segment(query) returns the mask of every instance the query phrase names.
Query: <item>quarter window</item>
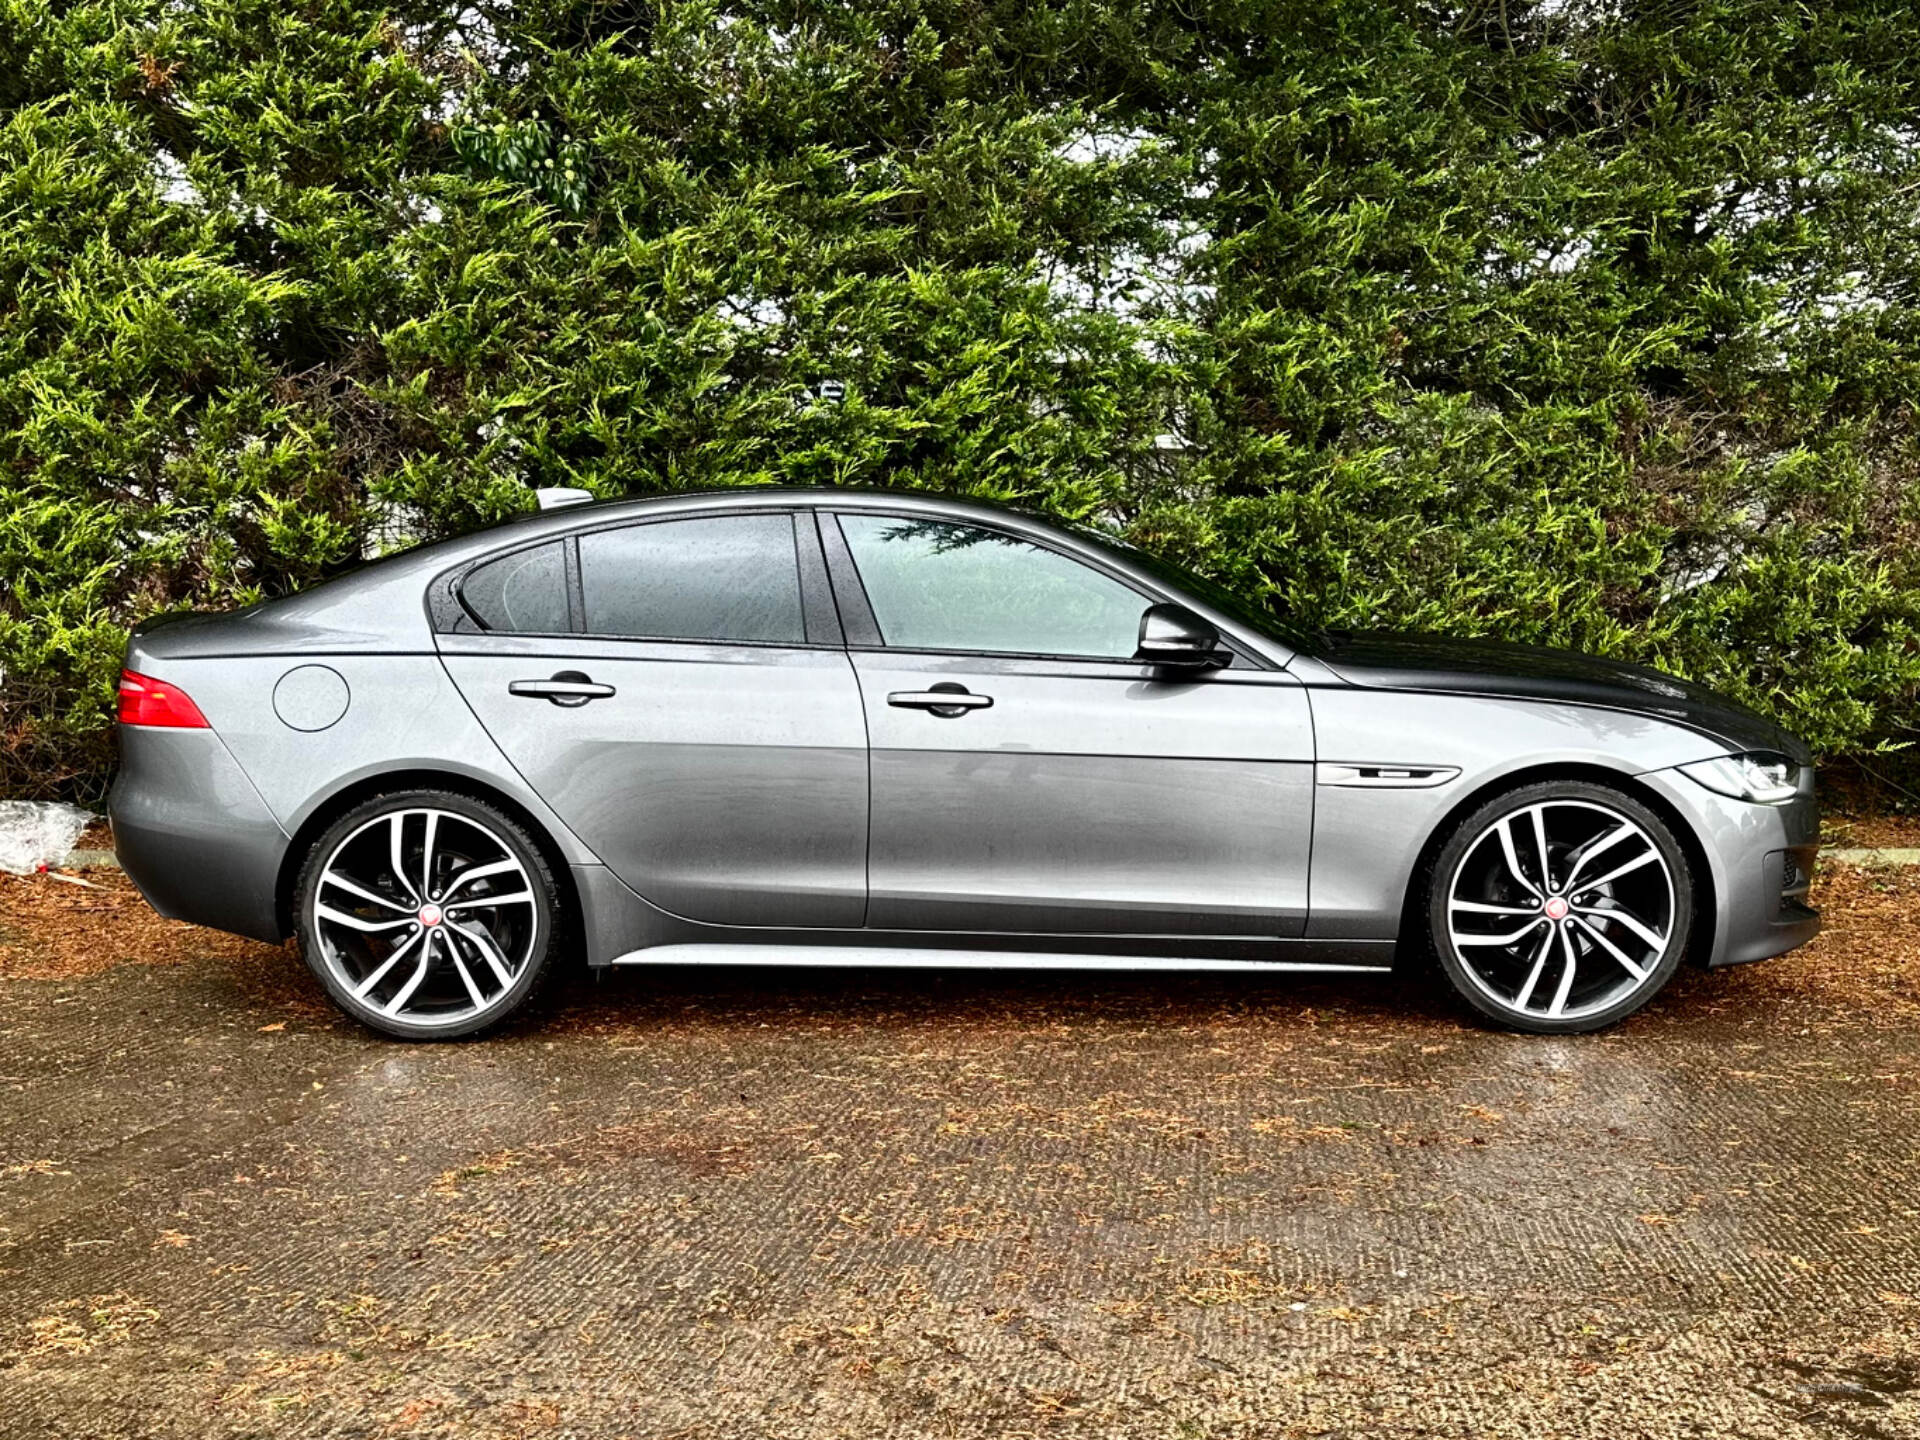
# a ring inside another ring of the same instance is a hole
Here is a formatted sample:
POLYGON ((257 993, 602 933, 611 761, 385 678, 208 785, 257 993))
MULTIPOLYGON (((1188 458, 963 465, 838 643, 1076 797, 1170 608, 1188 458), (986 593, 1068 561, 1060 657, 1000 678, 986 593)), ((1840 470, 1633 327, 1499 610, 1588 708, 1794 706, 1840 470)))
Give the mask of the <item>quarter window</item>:
POLYGON ((459 592, 467 607, 487 630, 539 634, 560 634, 570 631, 562 541, 555 541, 510 554, 476 567, 463 581, 459 592))
POLYGON ((1125 659, 1134 656, 1145 598, 1130 587, 1052 550, 995 530, 938 520, 848 513, 839 520, 886 645, 895 648, 1125 659))
POLYGON ((578 541, 586 630, 596 635, 802 645, 805 633, 792 517, 784 513, 710 517, 649 523, 582 534, 578 541))

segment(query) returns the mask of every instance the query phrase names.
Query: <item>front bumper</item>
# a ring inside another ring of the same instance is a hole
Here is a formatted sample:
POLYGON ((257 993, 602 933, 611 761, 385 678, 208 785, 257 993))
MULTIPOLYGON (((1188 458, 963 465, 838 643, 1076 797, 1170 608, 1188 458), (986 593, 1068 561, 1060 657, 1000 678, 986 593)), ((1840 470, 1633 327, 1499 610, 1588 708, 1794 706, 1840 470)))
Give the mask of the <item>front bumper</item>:
POLYGON ((279 867, 290 840, 218 736, 210 729, 178 729, 119 725, 121 764, 107 805, 117 858, 144 897, 161 915, 272 942, 284 939, 276 904, 279 867))
POLYGON ((1702 958, 1711 967, 1745 963, 1777 956, 1810 941, 1821 929, 1820 914, 1805 903, 1818 848, 1818 809, 1813 795, 1811 770, 1805 773, 1800 794, 1785 805, 1757 804, 1719 795, 1671 769, 1638 777, 1668 800, 1690 824, 1705 853, 1713 891, 1712 935, 1702 958))

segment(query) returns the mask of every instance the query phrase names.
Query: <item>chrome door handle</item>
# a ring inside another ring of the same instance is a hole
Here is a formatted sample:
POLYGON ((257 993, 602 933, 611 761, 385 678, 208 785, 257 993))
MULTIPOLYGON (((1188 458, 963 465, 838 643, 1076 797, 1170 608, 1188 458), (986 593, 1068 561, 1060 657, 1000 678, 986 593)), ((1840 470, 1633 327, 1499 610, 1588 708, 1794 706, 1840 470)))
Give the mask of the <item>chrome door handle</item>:
POLYGON ((888 696, 888 705, 899 708, 923 709, 943 718, 957 718, 972 710, 988 708, 994 704, 992 697, 968 692, 963 686, 944 682, 924 691, 891 692, 888 696))
POLYGON ((545 698, 557 706, 574 707, 584 705, 593 699, 610 697, 617 693, 614 686, 594 682, 586 674, 576 671, 561 671, 548 679, 518 680, 509 683, 508 690, 511 695, 532 698, 545 698))

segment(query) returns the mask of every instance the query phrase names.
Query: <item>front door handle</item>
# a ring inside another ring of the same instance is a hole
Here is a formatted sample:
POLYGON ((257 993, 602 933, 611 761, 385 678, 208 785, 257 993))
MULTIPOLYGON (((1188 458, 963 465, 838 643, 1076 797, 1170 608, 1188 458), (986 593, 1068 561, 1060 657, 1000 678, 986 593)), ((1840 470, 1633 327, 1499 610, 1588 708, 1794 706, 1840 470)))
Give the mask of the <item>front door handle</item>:
POLYGON ((891 692, 888 696, 888 705, 899 708, 924 709, 941 718, 956 718, 973 710, 991 707, 994 703, 992 697, 968 692, 964 686, 949 682, 942 682, 925 691, 911 691, 891 692))
POLYGON ((547 699, 556 706, 575 707, 584 705, 593 699, 611 697, 617 692, 612 685, 594 682, 583 672, 569 670, 559 672, 548 679, 517 680, 509 683, 509 693, 516 696, 547 699))

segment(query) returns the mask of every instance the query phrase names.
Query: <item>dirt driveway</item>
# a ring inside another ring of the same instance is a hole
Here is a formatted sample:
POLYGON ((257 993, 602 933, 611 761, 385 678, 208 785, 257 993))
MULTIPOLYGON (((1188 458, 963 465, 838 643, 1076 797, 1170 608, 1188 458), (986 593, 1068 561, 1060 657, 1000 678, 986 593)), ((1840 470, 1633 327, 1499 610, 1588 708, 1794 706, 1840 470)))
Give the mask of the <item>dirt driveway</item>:
POLYGON ((1685 976, 1649 1013, 1609 1036, 1542 1042, 1472 1027, 1442 994, 1394 983, 683 972, 576 982, 543 1015, 486 1044, 398 1047, 336 1020, 291 954, 148 920, 108 874, 102 890, 0 880, 0 1434, 27 1436, 459 1435, 464 1436, 1796 1436, 1920 1436, 1920 1010, 1919 871, 1843 871, 1822 886, 1833 929, 1800 955, 1735 973, 1685 976))

